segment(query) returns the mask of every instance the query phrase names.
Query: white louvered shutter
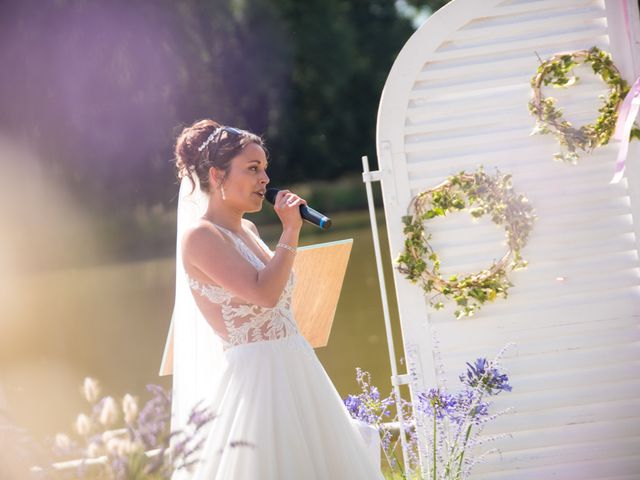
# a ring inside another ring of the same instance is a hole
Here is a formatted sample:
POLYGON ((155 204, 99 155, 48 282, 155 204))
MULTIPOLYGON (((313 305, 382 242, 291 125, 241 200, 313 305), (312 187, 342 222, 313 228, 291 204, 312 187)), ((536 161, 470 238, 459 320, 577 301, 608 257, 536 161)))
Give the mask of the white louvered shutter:
MULTIPOLYGON (((438 312, 427 306, 422 291, 394 270, 407 367, 416 377, 411 394, 435 385, 442 377, 453 390, 466 363, 478 357, 492 358, 508 341, 517 343, 502 360, 510 374, 513 392, 496 396, 495 409, 511 406, 516 410, 495 420, 484 433, 511 432, 514 437, 498 442, 502 453, 475 467, 473 479, 640 479, 640 152, 637 140, 631 144, 625 177, 618 185, 610 185, 617 151, 616 142, 581 157, 577 166, 554 162, 551 156, 560 149, 552 135, 529 136, 535 122, 526 109, 531 95, 529 83, 540 61, 558 52, 598 47, 609 52, 630 85, 640 73, 637 2, 624 0, 455 0, 434 15, 410 38, 395 62, 382 95, 378 120, 377 147, 390 249, 394 257, 403 250, 402 218, 413 196, 462 170, 474 171, 481 163, 487 173, 512 173, 514 190, 528 197, 538 216, 523 255, 530 267, 509 275, 514 285, 507 298, 485 305, 473 318, 455 320, 452 306, 438 312), (431 334, 438 340, 445 374, 436 373, 431 334)), ((465 211, 429 222, 444 274, 474 272, 486 268, 506 251, 505 233, 486 218, 474 222, 465 211)), ((579 68, 580 83, 570 88, 551 92, 575 126, 594 121, 606 86, 586 68, 579 68)))

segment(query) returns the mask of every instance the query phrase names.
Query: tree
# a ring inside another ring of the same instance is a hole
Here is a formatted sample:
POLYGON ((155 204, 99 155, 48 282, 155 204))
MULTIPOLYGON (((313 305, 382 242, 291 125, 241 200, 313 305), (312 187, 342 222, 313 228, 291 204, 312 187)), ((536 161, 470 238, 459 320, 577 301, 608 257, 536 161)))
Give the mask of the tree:
POLYGON ((95 206, 117 211, 119 206, 175 201, 176 182, 172 164, 173 141, 181 126, 206 116, 265 135, 272 155, 271 177, 282 183, 311 179, 332 179, 348 171, 360 171, 360 155, 375 153, 374 132, 380 94, 393 60, 413 31, 410 20, 399 13, 394 0, 123 0, 104 2, 73 0, 50 2, 8 0, 0 8, 0 62, 12 66, 0 74, 0 130, 32 147, 41 158, 43 170, 77 198, 95 206))

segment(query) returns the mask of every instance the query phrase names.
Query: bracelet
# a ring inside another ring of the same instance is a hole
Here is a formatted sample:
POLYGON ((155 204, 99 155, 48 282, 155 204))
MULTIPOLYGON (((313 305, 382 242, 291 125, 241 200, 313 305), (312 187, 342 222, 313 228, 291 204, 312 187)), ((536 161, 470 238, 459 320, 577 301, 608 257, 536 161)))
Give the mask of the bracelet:
POLYGON ((277 244, 276 248, 280 247, 290 251, 291 252, 295 254, 296 253, 296 249, 287 244, 281 242, 277 244))

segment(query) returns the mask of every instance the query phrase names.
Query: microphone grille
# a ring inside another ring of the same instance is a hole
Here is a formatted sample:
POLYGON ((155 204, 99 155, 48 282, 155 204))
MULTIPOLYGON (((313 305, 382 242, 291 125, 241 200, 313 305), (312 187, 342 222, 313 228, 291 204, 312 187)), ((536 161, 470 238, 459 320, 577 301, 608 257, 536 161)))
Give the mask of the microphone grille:
POLYGON ((267 188, 265 195, 266 200, 270 203, 273 204, 275 203, 276 196, 279 191, 279 189, 275 188, 267 188))

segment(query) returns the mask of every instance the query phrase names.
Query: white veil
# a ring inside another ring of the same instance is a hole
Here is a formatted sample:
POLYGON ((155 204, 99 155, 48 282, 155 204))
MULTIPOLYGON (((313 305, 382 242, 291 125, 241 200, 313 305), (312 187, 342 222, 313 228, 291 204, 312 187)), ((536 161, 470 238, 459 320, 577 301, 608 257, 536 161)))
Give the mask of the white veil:
MULTIPOLYGON (((183 177, 180 186, 177 214, 176 261, 176 277, 175 300, 169 335, 173 335, 173 378, 171 424, 171 431, 185 430, 192 408, 204 398, 211 398, 216 383, 216 377, 219 373, 223 353, 222 342, 204 318, 194 300, 185 272, 182 259, 181 240, 184 231, 206 212, 209 197, 201 191, 197 177, 193 175, 195 186, 194 192, 190 194, 191 184, 188 177, 183 177)), ((172 479, 190 478, 188 472, 183 469, 175 472, 172 479)))

